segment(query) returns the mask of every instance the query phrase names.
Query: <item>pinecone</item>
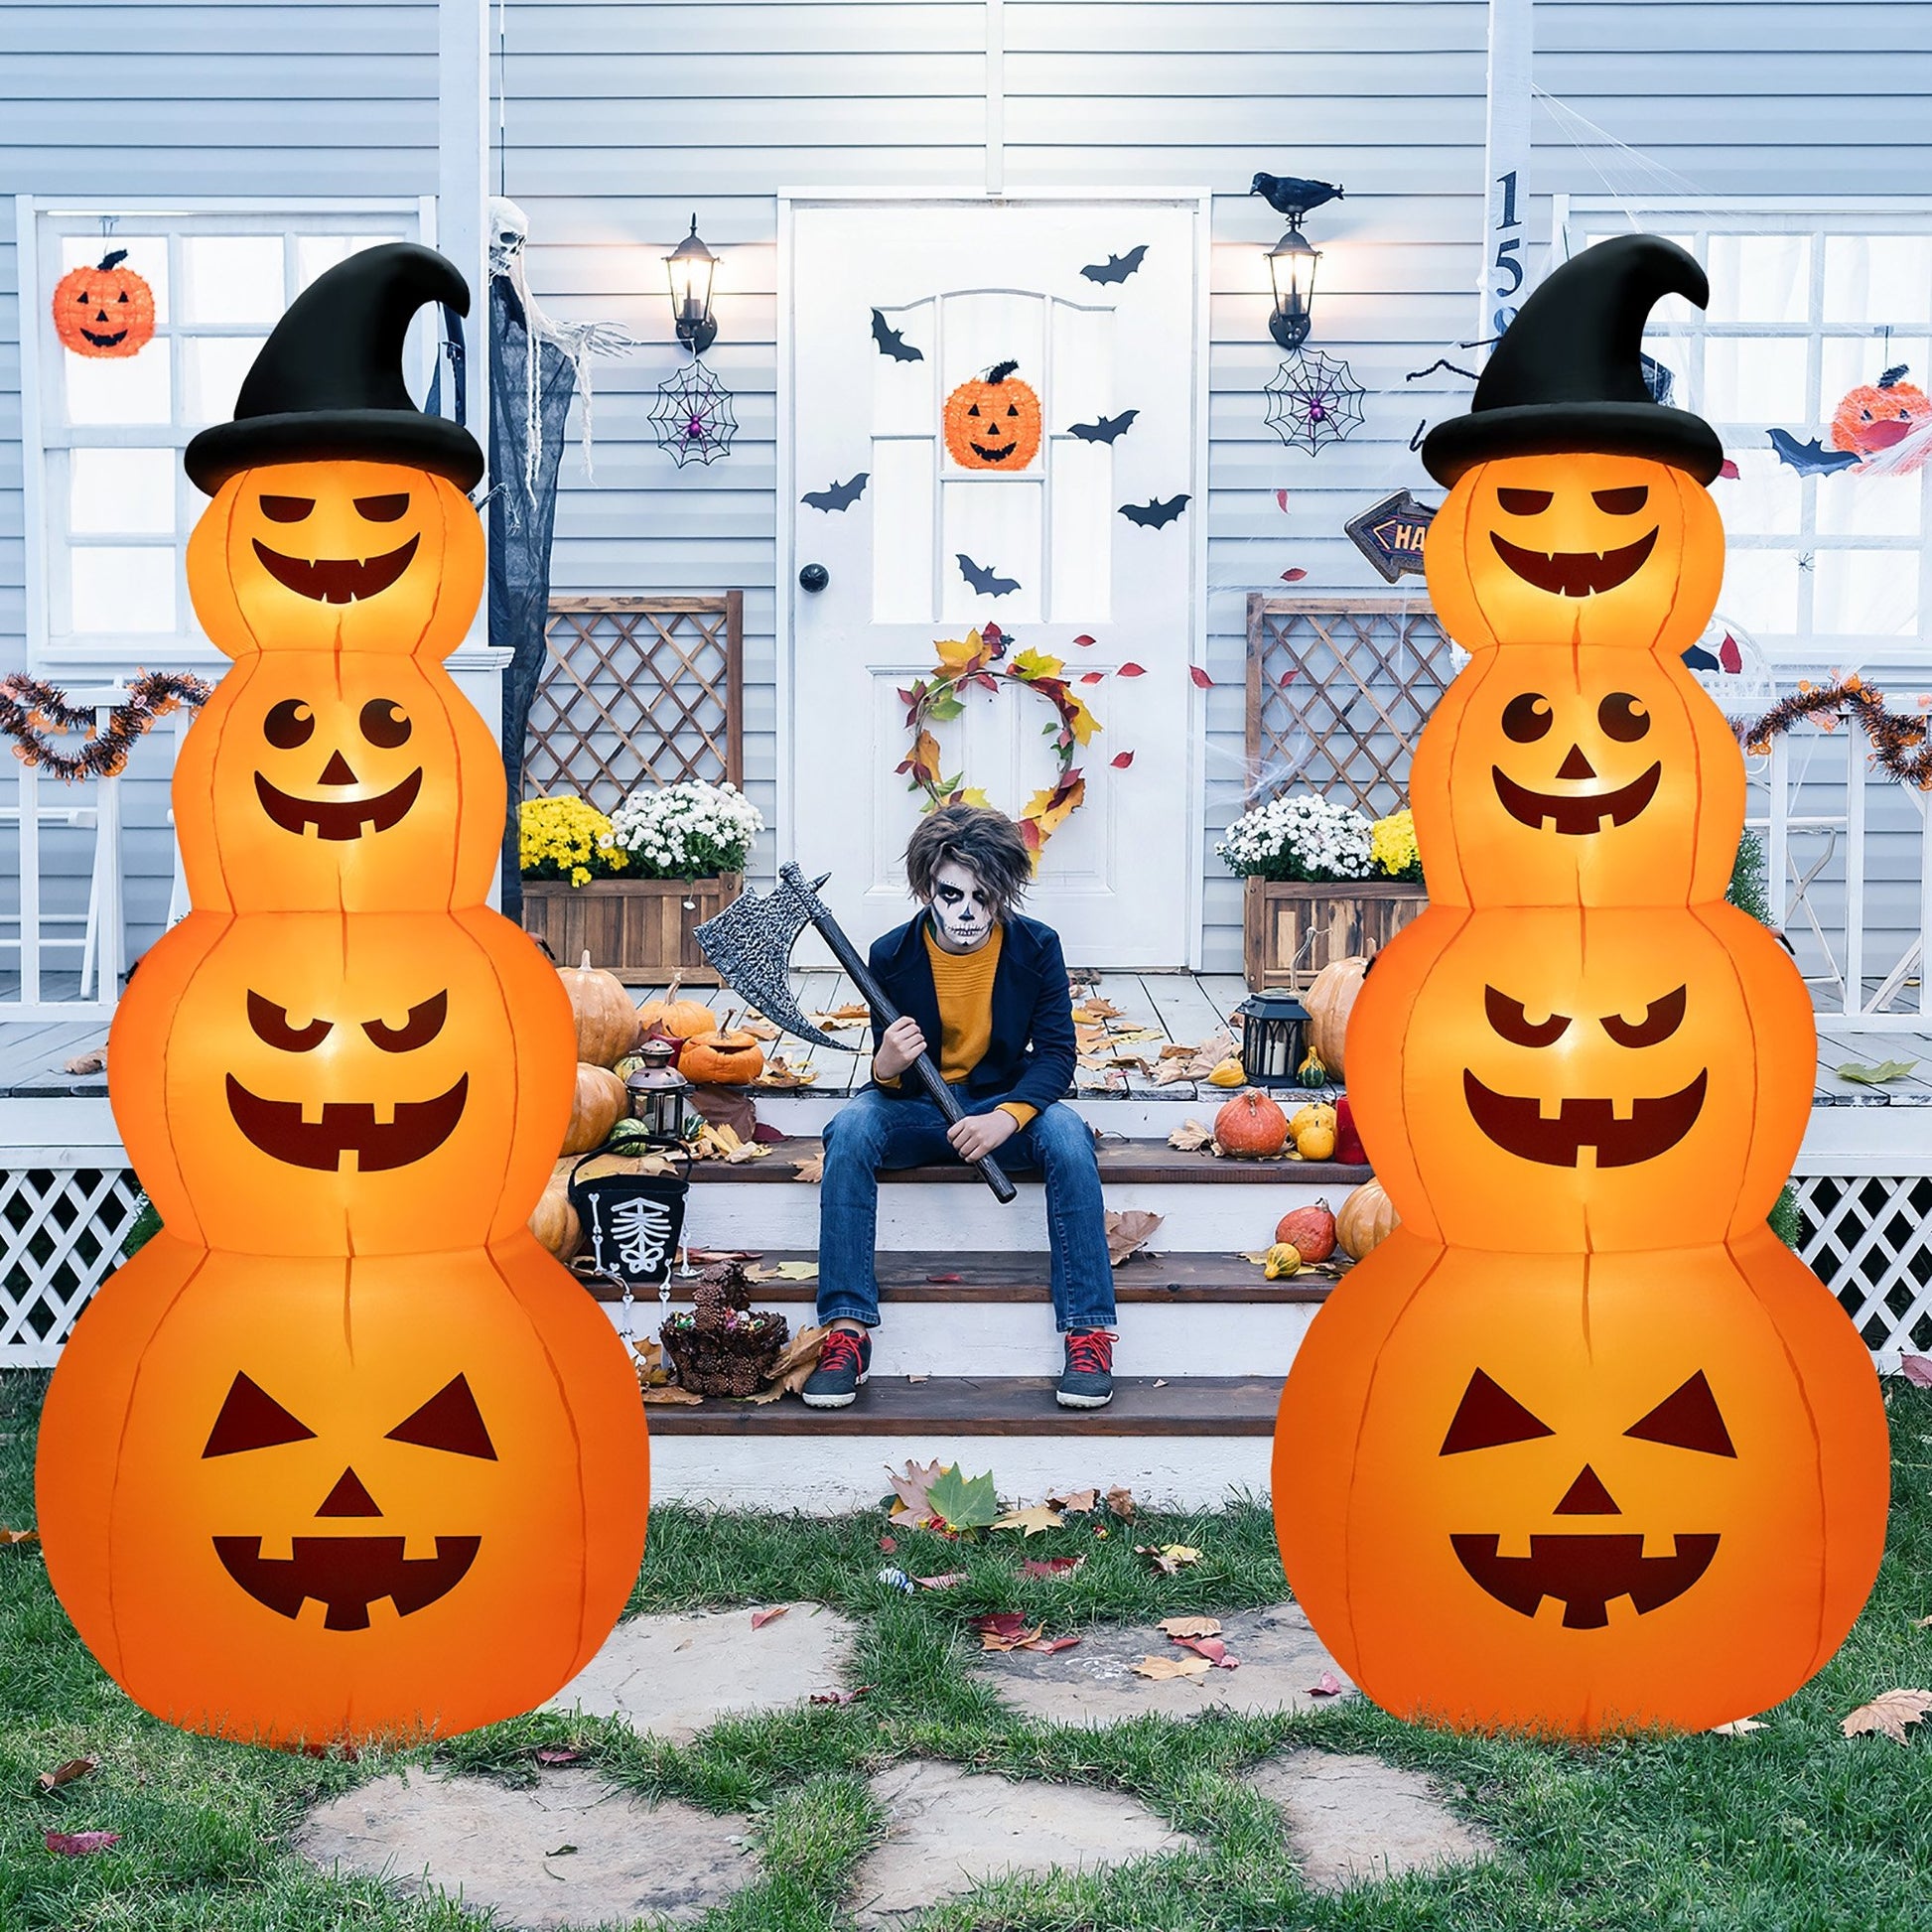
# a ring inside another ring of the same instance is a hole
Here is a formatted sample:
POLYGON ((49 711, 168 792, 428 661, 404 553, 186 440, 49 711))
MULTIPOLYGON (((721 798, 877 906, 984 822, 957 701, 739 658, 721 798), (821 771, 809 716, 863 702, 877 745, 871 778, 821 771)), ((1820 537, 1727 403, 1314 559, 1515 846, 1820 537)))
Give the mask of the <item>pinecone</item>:
POLYGON ((695 1329, 702 1333, 717 1334, 725 1332, 729 1314, 749 1310, 750 1292, 743 1264, 735 1261, 712 1265, 702 1271, 692 1291, 695 1329))

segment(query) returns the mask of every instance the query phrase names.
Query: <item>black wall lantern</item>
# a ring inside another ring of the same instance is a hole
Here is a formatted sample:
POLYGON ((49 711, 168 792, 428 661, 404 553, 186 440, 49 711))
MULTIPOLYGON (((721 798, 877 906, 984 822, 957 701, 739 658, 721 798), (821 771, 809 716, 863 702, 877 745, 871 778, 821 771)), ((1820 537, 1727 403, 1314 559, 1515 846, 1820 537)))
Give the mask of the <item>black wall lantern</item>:
POLYGON ((665 260, 677 340, 695 354, 705 351, 716 339, 717 326, 711 312, 713 278, 718 259, 698 235, 693 212, 690 233, 665 260))
POLYGON ((1236 1010, 1242 1019, 1242 1068, 1248 1084, 1263 1087, 1292 1087, 1299 1084, 1299 1070, 1307 1054, 1311 1015, 1294 993, 1283 989, 1267 989, 1253 994, 1236 1010))
POLYGON ((1314 282, 1320 252, 1311 246, 1301 230, 1299 217, 1291 216, 1289 228, 1267 255, 1274 300, 1269 327, 1273 339, 1287 352, 1300 349, 1311 334, 1314 282))
POLYGON ((643 1064, 629 1074, 625 1082, 630 1117, 644 1122, 649 1140, 661 1144, 682 1144, 687 1125, 685 1102, 692 1083, 673 1065, 676 1043, 661 1039, 646 1039, 638 1049, 643 1064))

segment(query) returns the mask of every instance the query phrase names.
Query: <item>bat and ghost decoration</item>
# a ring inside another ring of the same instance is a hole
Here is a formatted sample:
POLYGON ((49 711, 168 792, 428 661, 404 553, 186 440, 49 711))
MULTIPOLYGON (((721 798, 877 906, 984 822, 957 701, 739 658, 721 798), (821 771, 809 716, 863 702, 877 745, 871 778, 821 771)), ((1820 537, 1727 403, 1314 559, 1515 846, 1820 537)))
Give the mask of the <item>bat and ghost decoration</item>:
POLYGON ((1145 504, 1124 504, 1119 506, 1119 513, 1135 524, 1151 528, 1161 528, 1177 518, 1191 499, 1187 493, 1180 493, 1165 499, 1151 499, 1145 504))
POLYGON ((1105 263, 1082 266, 1080 274, 1098 285, 1123 283, 1140 268, 1148 251, 1148 244, 1138 244, 1124 254, 1111 254, 1105 263))
POLYGON ((923 350, 906 343, 900 333, 890 326, 881 310, 874 308, 871 312, 871 324, 873 338, 881 353, 889 358, 899 361, 923 361, 923 350))
POLYGON ((869 473, 861 472, 843 483, 836 482, 823 490, 806 492, 801 499, 805 505, 826 512, 843 512, 862 497, 869 479, 869 473))
POLYGON ((976 594, 995 597, 1007 595, 1022 588, 1020 580, 999 575, 994 569, 976 564, 967 554, 960 552, 956 558, 962 576, 976 594))
POLYGON ((1068 434, 1080 441, 1112 444, 1130 428, 1140 412, 1136 409, 1129 409, 1114 416, 1102 417, 1091 423, 1077 423, 1069 426, 1068 434))

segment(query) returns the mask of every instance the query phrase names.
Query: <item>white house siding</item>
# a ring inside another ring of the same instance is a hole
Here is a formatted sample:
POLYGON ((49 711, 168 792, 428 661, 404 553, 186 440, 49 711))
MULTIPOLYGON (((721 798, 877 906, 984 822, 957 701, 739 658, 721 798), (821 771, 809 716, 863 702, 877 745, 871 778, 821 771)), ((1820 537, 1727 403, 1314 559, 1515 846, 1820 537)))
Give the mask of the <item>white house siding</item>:
MULTIPOLYGON (((278 4, 52 1, 49 5, 0 4, 0 671, 26 666, 19 274, 11 197, 23 193, 92 205, 123 197, 434 195, 438 185, 438 8, 433 0, 377 0, 374 4, 290 0, 278 4)), ((140 747, 124 781, 130 953, 152 942, 165 913, 173 856, 166 825, 169 757, 160 744, 140 747)), ((56 882, 49 910, 75 909, 84 902, 88 839, 69 834, 49 858, 69 876, 56 882)))

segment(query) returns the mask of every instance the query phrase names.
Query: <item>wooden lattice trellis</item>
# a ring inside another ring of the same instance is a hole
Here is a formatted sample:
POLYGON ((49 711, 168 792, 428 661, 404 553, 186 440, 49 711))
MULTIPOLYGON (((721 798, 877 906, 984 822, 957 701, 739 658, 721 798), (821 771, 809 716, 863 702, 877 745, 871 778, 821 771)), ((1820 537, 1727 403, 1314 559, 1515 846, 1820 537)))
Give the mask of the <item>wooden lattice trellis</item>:
POLYGON ((526 731, 523 794, 526 798, 572 791, 608 813, 638 785, 698 779, 743 783, 743 598, 738 591, 709 596, 554 596, 546 628, 549 655, 534 695, 526 731))
POLYGON ((138 1212, 140 1194, 134 1174, 121 1165, 89 1167, 8 1168, 0 1171, 0 1366, 46 1366, 57 1360, 62 1343, 98 1284, 118 1265, 120 1248, 138 1212))
POLYGON ((1423 725, 1456 670, 1456 650, 1427 604, 1373 599, 1299 599, 1250 594, 1247 612, 1247 764, 1250 805, 1290 786, 1305 787, 1377 818, 1407 805, 1411 758, 1423 725))

